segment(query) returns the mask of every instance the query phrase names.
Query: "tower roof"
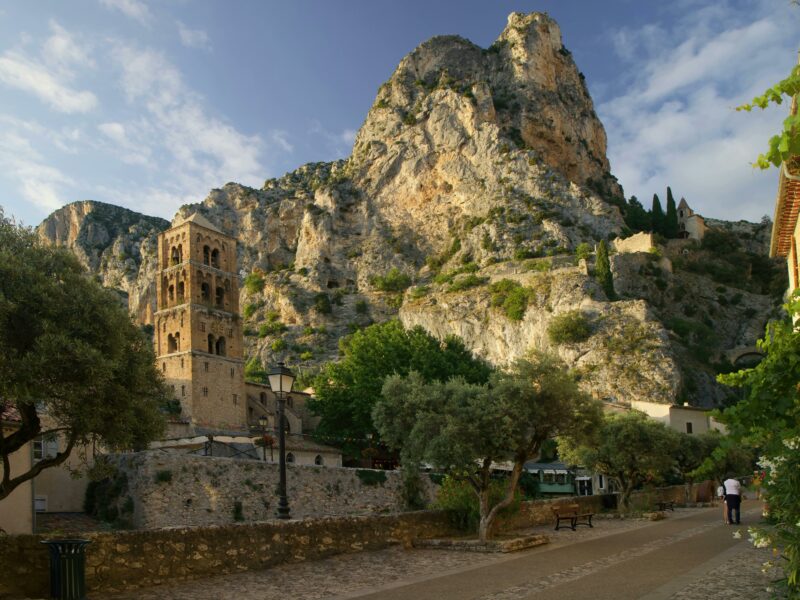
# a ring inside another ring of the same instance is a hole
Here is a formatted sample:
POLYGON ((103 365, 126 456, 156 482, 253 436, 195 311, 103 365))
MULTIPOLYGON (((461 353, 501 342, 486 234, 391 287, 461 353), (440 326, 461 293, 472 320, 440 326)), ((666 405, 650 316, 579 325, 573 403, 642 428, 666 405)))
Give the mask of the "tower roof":
POLYGON ((685 198, 682 197, 678 206, 678 208, 689 208, 688 204, 685 199, 685 198))
POLYGON ((193 223, 200 226, 218 233, 225 234, 222 231, 199 213, 194 213, 186 218, 175 223, 174 227, 186 223, 193 223))

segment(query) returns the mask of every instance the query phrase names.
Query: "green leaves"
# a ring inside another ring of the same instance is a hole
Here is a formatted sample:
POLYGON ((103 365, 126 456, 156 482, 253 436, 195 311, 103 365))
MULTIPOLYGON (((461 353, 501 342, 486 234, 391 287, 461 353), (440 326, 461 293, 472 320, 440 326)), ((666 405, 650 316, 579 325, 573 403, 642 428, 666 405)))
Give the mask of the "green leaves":
MULTIPOLYGON (((784 120, 782 130, 779 134, 772 137, 769 141, 769 148, 767 152, 758 156, 753 166, 762 169, 767 169, 771 166, 779 167, 781 163, 800 153, 800 115, 791 115, 784 120)), ((735 110, 749 112, 756 107, 765 109, 771 104, 782 105, 785 96, 791 98, 800 92, 800 65, 796 65, 792 70, 789 76, 774 86, 765 91, 763 95, 753 98, 750 103, 738 106, 735 110)))

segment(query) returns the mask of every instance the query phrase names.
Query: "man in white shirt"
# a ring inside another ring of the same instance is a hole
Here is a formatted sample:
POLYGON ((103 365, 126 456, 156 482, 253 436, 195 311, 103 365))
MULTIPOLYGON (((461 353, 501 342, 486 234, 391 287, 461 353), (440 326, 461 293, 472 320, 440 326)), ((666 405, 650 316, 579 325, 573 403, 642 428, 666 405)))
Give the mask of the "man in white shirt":
POLYGON ((730 476, 722 483, 725 489, 725 500, 727 504, 728 516, 728 523, 739 525, 740 521, 741 486, 739 481, 730 476), (733 519, 734 510, 735 512, 735 522, 733 519))

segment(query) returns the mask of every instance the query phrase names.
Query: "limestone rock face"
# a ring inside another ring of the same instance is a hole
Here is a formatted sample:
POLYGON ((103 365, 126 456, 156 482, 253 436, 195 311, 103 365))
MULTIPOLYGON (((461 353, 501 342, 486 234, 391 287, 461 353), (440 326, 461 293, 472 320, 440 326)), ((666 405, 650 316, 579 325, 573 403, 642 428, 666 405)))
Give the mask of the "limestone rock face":
MULTIPOLYGON (((176 219, 198 212, 238 241, 240 275, 259 274, 264 286, 240 288, 246 352, 268 364, 282 359, 301 372, 338 357, 338 340, 359 328, 399 316, 408 327, 418 325, 438 336, 456 334, 490 362, 503 365, 534 348, 553 350, 581 374, 581 384, 596 397, 624 405, 636 399, 664 402, 685 399, 690 379, 695 389, 687 398, 708 405, 722 399, 708 363, 694 376, 686 352, 716 357, 733 344, 752 344, 762 330, 769 297, 725 291, 732 304, 722 312, 713 307, 715 283, 703 275, 672 272, 683 248, 666 249, 663 257, 643 252, 611 256, 620 301, 609 302, 590 274, 593 261, 577 261, 576 247, 619 236, 625 227, 620 212, 624 194, 609 170, 605 135, 582 77, 563 43, 558 25, 544 14, 512 14, 496 42, 486 50, 459 36, 436 36, 410 52, 379 90, 346 160, 305 165, 256 189, 232 182, 212 191, 202 203, 181 207, 176 219), (507 279, 525 287, 529 306, 520 319, 511 319, 498 308, 490 284, 507 279), (555 344, 547 332, 558 317, 578 310, 590 325, 591 335, 577 343, 555 344), (693 293, 705 319, 721 333, 710 343, 687 304, 693 293)), ((56 212, 40 226, 40 235, 71 248, 105 283, 127 291, 132 312, 147 323, 154 277, 154 234, 169 224, 97 203, 77 203, 56 212), (113 209, 115 226, 97 217, 113 209)), ((750 231, 748 243, 755 252, 763 235, 750 231)))
POLYGON ((151 324, 155 306, 155 283, 157 244, 157 234, 168 227, 168 221, 155 217, 150 217, 113 205, 92 201, 78 201, 65 206, 48 216, 37 228, 39 238, 49 243, 69 248, 90 272, 97 275, 104 286, 117 290, 126 297, 130 311, 142 324, 151 324))

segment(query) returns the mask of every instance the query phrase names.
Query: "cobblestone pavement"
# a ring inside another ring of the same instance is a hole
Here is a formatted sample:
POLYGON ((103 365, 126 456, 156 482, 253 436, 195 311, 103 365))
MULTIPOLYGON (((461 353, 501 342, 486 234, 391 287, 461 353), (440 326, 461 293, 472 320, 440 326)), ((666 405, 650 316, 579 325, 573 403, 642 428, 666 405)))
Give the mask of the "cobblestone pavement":
MULTIPOLYGON (((242 600, 353 598, 363 594, 381 598, 383 589, 402 584, 436 579, 493 565, 499 566, 524 554, 489 554, 433 549, 404 550, 398 546, 379 551, 342 555, 319 561, 283 565, 266 570, 217 577, 105 596, 92 594, 92 598, 111 600, 192 600, 207 598, 235 598, 242 600)), ((761 564, 771 556, 768 551, 756 550, 744 542, 731 549, 720 564, 709 563, 684 576, 685 581, 674 592, 664 589, 652 599, 703 600, 714 598, 759 600, 774 597, 764 590, 774 576, 761 574, 761 564)), ((657 536, 651 541, 575 565, 559 572, 482 596, 486 600, 505 600, 532 596, 542 592, 555 593, 560 585, 581 579, 627 561, 691 538, 721 525, 714 520, 667 536, 657 536)), ((542 552, 654 526, 653 522, 630 519, 601 519, 593 529, 580 526, 576 532, 566 529, 555 531, 550 526, 532 528, 525 533, 546 533, 552 541, 542 552)), ((696 509, 678 509, 668 516, 671 521, 699 514, 696 509)), ((402 591, 395 589, 393 597, 402 591)))

